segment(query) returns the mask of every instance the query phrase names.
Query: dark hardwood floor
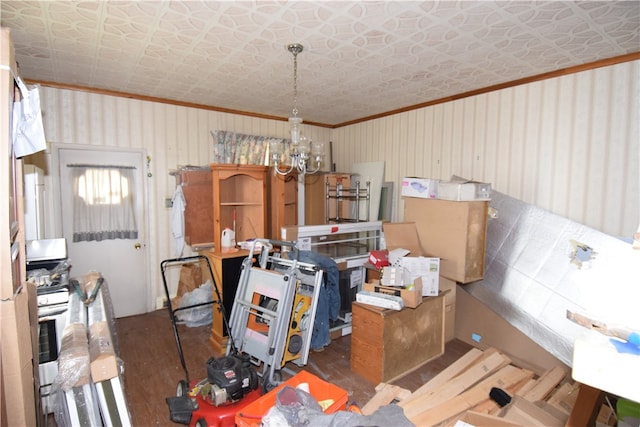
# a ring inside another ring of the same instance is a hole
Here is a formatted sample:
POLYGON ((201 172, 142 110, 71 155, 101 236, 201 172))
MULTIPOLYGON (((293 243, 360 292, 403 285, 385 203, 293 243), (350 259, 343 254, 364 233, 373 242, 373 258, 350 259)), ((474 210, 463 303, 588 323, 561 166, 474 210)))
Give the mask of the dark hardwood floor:
MULTIPOLYGON (((124 380, 127 402, 134 426, 173 426, 165 399, 175 395, 177 382, 185 377, 178 355, 168 310, 159 310, 148 314, 116 319, 117 337, 120 355, 124 365, 124 380)), ((323 352, 312 352, 304 369, 348 391, 349 402, 356 402, 362 406, 375 394, 374 385, 350 370, 350 335, 335 339, 323 352)), ((179 324, 179 332, 191 381, 206 377, 206 360, 213 355, 208 341, 210 326, 191 328, 179 324)), ((445 354, 393 383, 413 391, 467 352, 472 347, 456 339, 446 345, 445 354)), ((301 369, 293 363, 288 363, 283 373, 283 380, 290 377, 289 371, 297 372, 301 369)))

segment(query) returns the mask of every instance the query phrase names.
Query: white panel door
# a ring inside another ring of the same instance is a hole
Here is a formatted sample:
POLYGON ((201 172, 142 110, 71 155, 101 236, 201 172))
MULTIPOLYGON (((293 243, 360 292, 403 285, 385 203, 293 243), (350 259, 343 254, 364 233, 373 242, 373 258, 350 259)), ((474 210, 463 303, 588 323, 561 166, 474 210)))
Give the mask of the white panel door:
POLYGON ((134 151, 113 151, 82 149, 70 149, 60 148, 59 154, 60 192, 63 235, 67 240, 69 258, 71 265, 71 277, 80 280, 87 272, 96 271, 102 274, 109 289, 116 318, 149 312, 152 308, 149 285, 146 275, 147 257, 145 227, 143 220, 146 216, 144 210, 145 203, 143 179, 144 173, 143 153, 134 151), (130 166, 135 167, 134 182, 131 186, 138 234, 137 239, 118 239, 112 240, 73 242, 73 185, 70 165, 74 164, 130 166))

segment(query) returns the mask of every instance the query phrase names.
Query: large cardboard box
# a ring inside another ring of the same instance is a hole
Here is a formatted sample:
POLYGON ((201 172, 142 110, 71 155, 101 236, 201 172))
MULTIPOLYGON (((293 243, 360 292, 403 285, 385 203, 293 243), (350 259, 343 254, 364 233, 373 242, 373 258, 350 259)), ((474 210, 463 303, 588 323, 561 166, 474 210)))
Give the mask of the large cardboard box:
POLYGON ((28 293, 24 290, 16 295, 14 299, 0 301, 0 319, 2 350, 1 354, 2 378, 2 405, 6 407, 6 425, 13 426, 29 426, 36 425, 36 398, 35 391, 38 385, 34 381, 34 363, 30 327, 28 293))
POLYGON ((351 369, 375 385, 381 382, 389 382, 414 370, 444 353, 444 294, 436 297, 424 297, 422 303, 416 309, 406 308, 400 311, 389 310, 355 302, 352 306, 351 369))
POLYGON ((540 375, 555 367, 563 365, 561 361, 556 358, 472 295, 465 291, 464 286, 458 285, 456 291, 455 337, 460 340, 483 350, 493 347, 498 348, 510 357, 515 365, 532 371, 540 375))
MULTIPOLYGON (((485 261, 485 247, 488 207, 488 201, 454 201, 423 199, 404 197, 404 220, 415 223, 422 254, 440 258, 440 275, 460 283, 468 283, 482 279, 484 275, 485 261)), ((385 231, 385 239, 388 237, 385 231)))

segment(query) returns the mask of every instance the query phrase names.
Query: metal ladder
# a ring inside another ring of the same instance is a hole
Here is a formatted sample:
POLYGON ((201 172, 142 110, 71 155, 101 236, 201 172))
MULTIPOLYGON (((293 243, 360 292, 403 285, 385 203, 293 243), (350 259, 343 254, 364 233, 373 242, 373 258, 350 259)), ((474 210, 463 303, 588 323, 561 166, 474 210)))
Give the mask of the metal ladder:
POLYGON ((314 265, 297 261, 296 243, 273 240, 257 239, 253 244, 247 257, 243 262, 242 269, 229 322, 230 336, 227 352, 239 351, 249 356, 252 363, 258 366, 262 365, 263 391, 268 391, 280 382, 280 368, 289 360, 301 366, 307 363, 309 349, 323 272, 314 265), (290 259, 282 257, 282 253, 272 252, 275 246, 292 249, 287 254, 294 254, 290 259), (259 250, 258 266, 254 266, 254 254, 259 250))

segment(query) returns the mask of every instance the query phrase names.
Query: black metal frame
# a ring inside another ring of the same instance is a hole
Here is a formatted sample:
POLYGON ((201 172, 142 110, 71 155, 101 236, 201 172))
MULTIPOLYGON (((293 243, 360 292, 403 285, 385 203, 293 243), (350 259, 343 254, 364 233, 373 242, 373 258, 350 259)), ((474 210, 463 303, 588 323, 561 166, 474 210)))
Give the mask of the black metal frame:
POLYGON ((171 320, 174 336, 182 367, 184 371, 187 384, 189 383, 189 375, 185 360, 182 346, 177 326, 176 317, 176 313, 180 311, 207 305, 218 304, 218 309, 222 314, 224 326, 228 329, 229 327, 225 311, 221 294, 216 283, 211 264, 207 256, 200 255, 162 260, 160 265, 161 269, 164 288, 167 302, 167 306, 171 320), (206 265, 211 278, 216 299, 209 301, 176 308, 173 308, 167 283, 166 272, 169 267, 194 263, 204 261, 206 265))

